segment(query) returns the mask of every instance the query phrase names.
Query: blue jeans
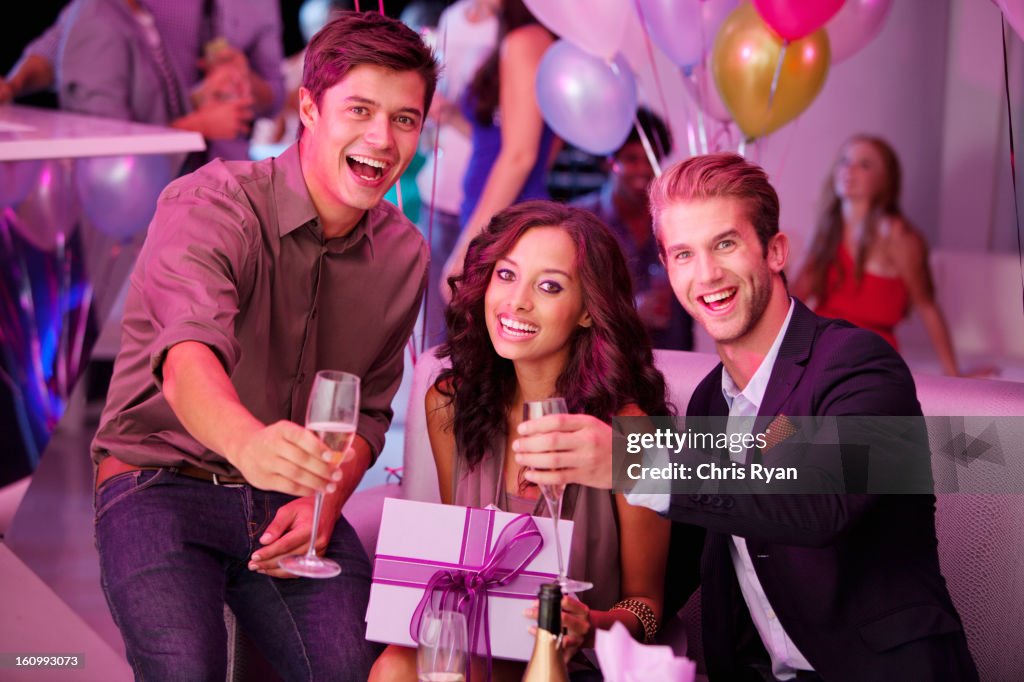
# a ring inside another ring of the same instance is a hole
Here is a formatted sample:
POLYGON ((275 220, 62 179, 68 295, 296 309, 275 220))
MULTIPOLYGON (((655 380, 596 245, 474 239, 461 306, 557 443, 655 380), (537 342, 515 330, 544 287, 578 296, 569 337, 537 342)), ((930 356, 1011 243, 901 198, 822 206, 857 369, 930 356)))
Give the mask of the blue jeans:
POLYGON ((222 609, 226 602, 236 615, 239 624, 285 680, 366 680, 379 646, 365 640, 365 617, 370 585, 370 563, 352 527, 342 517, 335 526, 326 554, 342 565, 342 575, 332 579, 278 579, 248 571, 247 562, 278 508, 295 498, 246 486, 220 486, 181 475, 172 469, 127 472, 108 479, 96 493, 95 540, 100 555, 102 584, 112 615, 125 641, 128 659, 138 680, 225 680, 227 657, 227 641, 222 609))

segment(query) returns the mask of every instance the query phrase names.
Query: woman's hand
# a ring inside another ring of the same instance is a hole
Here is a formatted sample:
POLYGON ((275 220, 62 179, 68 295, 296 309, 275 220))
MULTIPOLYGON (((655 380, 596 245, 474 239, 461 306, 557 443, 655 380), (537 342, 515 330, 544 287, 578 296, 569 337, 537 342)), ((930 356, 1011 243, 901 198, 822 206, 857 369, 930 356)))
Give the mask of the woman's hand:
MULTIPOLYGON (((562 649, 564 659, 567 663, 587 641, 592 628, 590 617, 590 609, 573 595, 565 595, 562 600, 562 611, 561 618, 563 631, 562 649)), ((538 617, 539 603, 535 602, 523 615, 535 622, 538 617)), ((529 629, 531 634, 536 635, 536 624, 529 629)))

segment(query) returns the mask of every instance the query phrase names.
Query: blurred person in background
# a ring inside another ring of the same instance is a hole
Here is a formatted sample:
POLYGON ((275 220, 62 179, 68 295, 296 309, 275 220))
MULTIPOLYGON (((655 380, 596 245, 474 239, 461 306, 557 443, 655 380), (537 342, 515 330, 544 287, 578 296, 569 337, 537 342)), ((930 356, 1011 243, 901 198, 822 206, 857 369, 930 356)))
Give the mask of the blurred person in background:
POLYGON ((498 45, 478 70, 460 103, 461 112, 472 127, 472 153, 463 181, 464 194, 460 217, 462 231, 445 266, 443 279, 439 284, 443 296, 449 298, 448 277, 459 273, 469 244, 497 212, 521 200, 549 198, 546 182, 548 168, 554 156, 556 137, 544 121, 536 97, 536 77, 541 59, 554 40, 553 35, 537 21, 522 0, 504 0, 501 7, 498 45))
POLYGON ((459 104, 475 74, 494 49, 497 41, 501 0, 458 0, 442 13, 434 33, 435 48, 443 64, 441 80, 429 116, 428 127, 421 139, 421 151, 427 158, 416 179, 423 205, 419 223, 420 229, 429 240, 431 251, 430 276, 425 304, 427 347, 442 342, 445 336, 443 289, 447 286, 441 283, 445 265, 461 233, 460 211, 463 201, 463 180, 472 151, 472 126, 460 110, 459 104))
MULTIPOLYGON (((819 216, 808 256, 792 285, 792 293, 809 304, 819 316, 844 319, 878 334, 898 350, 894 329, 916 306, 937 354, 943 374, 962 377, 947 324, 937 300, 924 237, 905 217, 900 207, 901 171, 899 160, 892 146, 881 138, 860 134, 852 137, 844 144, 824 188, 819 216)), ((973 376, 991 375, 993 368, 984 368, 969 373, 973 376)))
MULTIPOLYGON (((158 34, 170 73, 187 95, 185 107, 189 113, 199 112, 216 102, 234 110, 234 116, 206 117, 213 109, 205 109, 204 115, 189 118, 182 127, 200 132, 210 141, 205 158, 248 159, 248 128, 254 115, 273 114, 280 109, 283 98, 281 24, 278 4, 272 0, 133 0, 131 7, 135 15, 142 11, 152 16, 151 28, 139 27, 141 39, 151 41, 146 32, 158 34)), ((84 0, 72 0, 49 29, 25 48, 20 59, 0 86, 0 102, 8 101, 37 90, 55 87, 61 76, 57 71, 64 37, 76 17, 92 15, 96 9, 84 0), (87 5, 83 16, 81 5, 87 5)), ((139 45, 133 48, 140 51, 152 48, 139 45)), ((85 67, 94 62, 83 56, 85 67)))
MULTIPOLYGON (((577 199, 571 203, 594 212, 615 234, 626 257, 633 283, 639 314, 655 348, 679 350, 693 350, 692 320, 674 296, 662 263, 654 234, 648 199, 648 188, 656 175, 637 131, 635 127, 622 146, 608 158, 609 177, 599 191, 577 199)), ((648 110, 642 108, 637 111, 637 118, 659 160, 671 152, 672 142, 670 133, 663 120, 648 110)))

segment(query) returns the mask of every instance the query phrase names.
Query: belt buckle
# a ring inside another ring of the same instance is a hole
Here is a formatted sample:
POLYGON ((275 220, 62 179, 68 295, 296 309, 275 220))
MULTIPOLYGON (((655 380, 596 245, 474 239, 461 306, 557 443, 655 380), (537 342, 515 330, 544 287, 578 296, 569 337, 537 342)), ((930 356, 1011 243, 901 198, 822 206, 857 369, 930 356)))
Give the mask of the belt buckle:
POLYGON ((223 481, 222 482, 221 477, 218 473, 211 472, 212 482, 214 485, 222 487, 244 487, 245 483, 238 483, 223 481))

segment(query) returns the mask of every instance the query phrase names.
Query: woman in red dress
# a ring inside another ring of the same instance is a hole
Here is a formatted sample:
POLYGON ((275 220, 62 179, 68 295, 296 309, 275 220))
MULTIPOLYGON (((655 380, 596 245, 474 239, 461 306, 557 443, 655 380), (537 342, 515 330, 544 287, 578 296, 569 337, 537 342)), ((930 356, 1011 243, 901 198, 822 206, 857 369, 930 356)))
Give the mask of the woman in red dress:
POLYGON ((948 328, 936 299, 925 240, 903 215, 899 205, 901 174, 898 158, 890 145, 881 138, 857 134, 845 143, 824 191, 822 206, 808 258, 792 286, 792 294, 807 302, 822 316, 845 319, 857 325, 874 331, 898 348, 893 330, 914 305, 920 314, 945 374, 960 375, 948 328))

